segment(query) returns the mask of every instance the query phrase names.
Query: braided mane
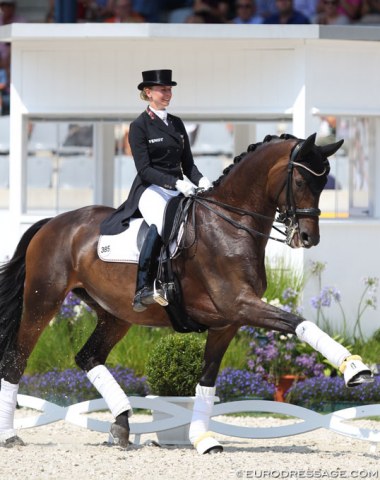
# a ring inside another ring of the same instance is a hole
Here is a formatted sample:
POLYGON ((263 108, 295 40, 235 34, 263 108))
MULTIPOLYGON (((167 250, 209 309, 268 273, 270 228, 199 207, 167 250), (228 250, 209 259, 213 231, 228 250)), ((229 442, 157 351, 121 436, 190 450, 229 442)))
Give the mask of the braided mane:
POLYGON ((266 135, 262 142, 259 142, 249 145, 246 152, 242 152, 242 153, 234 157, 233 163, 228 166, 223 170, 222 175, 218 179, 213 182, 214 187, 215 186, 219 185, 221 181, 233 168, 237 164, 249 153, 253 152, 259 147, 265 143, 268 143, 274 141, 279 141, 291 139, 296 139, 298 138, 290 134, 282 134, 281 136, 273 135, 266 135))

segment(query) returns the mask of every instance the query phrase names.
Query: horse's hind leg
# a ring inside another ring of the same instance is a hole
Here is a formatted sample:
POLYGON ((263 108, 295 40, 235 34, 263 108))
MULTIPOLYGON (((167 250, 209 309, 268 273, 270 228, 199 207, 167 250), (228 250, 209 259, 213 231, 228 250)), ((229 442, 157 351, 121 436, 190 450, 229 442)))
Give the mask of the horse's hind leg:
POLYGON ((92 334, 75 359, 78 366, 86 372, 89 379, 104 399, 111 412, 115 419, 115 423, 111 427, 111 434, 116 444, 124 448, 128 447, 129 441, 129 423, 128 418, 132 413, 132 409, 128 397, 104 364, 109 353, 118 341, 124 337, 131 325, 120 320, 109 314, 97 305, 91 305, 96 311, 98 318, 98 322, 96 327, 92 334))
POLYGON ((18 438, 14 429, 14 416, 20 379, 25 369, 27 361, 40 335, 48 323, 58 311, 64 297, 64 292, 52 292, 50 288, 49 298, 45 297, 42 302, 39 292, 44 290, 37 288, 35 283, 32 289, 26 281, 24 293, 24 305, 20 323, 15 341, 10 344, 5 352, 1 363, 0 376, 1 380, 0 401, 0 442, 11 445, 23 442, 18 438))

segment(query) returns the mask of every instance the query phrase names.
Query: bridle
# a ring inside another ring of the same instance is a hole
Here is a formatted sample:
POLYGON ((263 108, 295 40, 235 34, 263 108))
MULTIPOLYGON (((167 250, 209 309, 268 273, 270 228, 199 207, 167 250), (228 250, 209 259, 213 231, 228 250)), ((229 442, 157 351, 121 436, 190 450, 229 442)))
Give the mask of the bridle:
POLYGON ((286 184, 285 183, 286 191, 286 207, 284 212, 279 212, 276 221, 284 224, 286 228, 284 233, 286 236, 284 243, 290 245, 294 236, 299 230, 298 216, 320 217, 321 209, 312 207, 308 208, 297 208, 294 201, 293 182, 294 167, 296 167, 304 169, 316 177, 321 177, 327 174, 328 172, 326 165, 321 173, 316 172, 302 163, 296 162, 295 160, 304 142, 305 141, 301 141, 296 144, 292 150, 288 164, 286 184))
POLYGON ((285 226, 285 232, 273 224, 273 227, 276 231, 285 236, 285 239, 278 238, 261 232, 233 219, 224 213, 212 207, 212 205, 220 207, 228 212, 236 213, 242 216, 247 216, 273 222, 273 218, 237 207, 212 199, 199 195, 198 192, 191 198, 197 204, 201 205, 229 223, 236 228, 243 230, 250 234, 261 236, 290 246, 294 236, 299 230, 299 220, 298 216, 304 216, 319 217, 321 213, 320 208, 297 208, 294 201, 293 182, 294 167, 303 168, 316 177, 321 177, 327 174, 328 170, 326 166, 321 173, 317 173, 307 166, 295 161, 304 141, 300 141, 293 147, 288 164, 287 175, 286 181, 279 194, 286 188, 286 206, 283 212, 278 211, 278 215, 274 221, 285 226))

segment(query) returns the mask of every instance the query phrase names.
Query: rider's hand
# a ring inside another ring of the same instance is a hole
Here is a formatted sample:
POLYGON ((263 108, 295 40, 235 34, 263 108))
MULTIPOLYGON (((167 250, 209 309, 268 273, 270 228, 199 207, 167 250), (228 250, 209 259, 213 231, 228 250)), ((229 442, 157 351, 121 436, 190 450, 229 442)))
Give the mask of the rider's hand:
POLYGON ((186 180, 182 180, 178 179, 176 182, 175 186, 178 191, 182 193, 185 197, 187 197, 194 194, 195 192, 195 186, 190 182, 186 180))
POLYGON ((198 187, 205 190, 206 190, 212 187, 212 183, 210 181, 207 177, 203 177, 199 180, 198 187))

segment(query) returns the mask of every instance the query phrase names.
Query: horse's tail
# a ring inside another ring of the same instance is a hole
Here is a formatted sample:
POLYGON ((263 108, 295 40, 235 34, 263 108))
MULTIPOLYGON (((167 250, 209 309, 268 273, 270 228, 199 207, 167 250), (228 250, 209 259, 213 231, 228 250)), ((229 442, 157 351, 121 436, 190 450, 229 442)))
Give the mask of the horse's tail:
POLYGON ((50 218, 46 218, 32 225, 22 236, 11 259, 0 266, 0 363, 5 352, 14 341, 19 328, 22 313, 25 275, 25 257, 28 246, 33 237, 50 218))

